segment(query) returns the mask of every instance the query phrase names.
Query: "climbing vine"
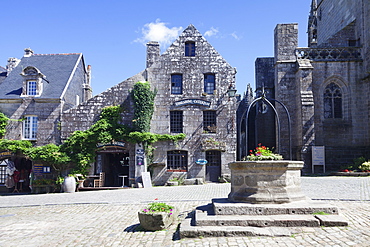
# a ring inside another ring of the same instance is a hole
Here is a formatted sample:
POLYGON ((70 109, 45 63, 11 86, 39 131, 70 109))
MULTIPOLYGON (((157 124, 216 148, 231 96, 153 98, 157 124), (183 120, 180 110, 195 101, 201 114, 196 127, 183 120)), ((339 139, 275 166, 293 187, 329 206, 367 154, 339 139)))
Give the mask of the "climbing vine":
POLYGON ((140 132, 150 132, 150 124, 151 120, 154 110, 154 99, 157 91, 151 91, 149 82, 137 82, 134 86, 132 93, 132 97, 134 102, 134 121, 133 119, 134 126, 134 130, 140 132))
MULTIPOLYGON (((154 99, 156 92, 150 90, 150 84, 147 82, 139 82, 134 85, 132 93, 134 104, 135 116, 133 122, 133 127, 127 126, 120 123, 121 117, 123 110, 123 106, 110 106, 103 108, 100 115, 100 119, 87 130, 83 131, 75 131, 63 144, 59 146, 52 144, 39 147, 32 147, 31 141, 19 140, 10 140, 0 139, 0 150, 8 150, 14 152, 20 152, 30 159, 39 161, 53 166, 55 170, 60 171, 68 167, 71 163, 74 164, 74 172, 84 174, 87 172, 88 165, 92 163, 96 156, 97 143, 109 144, 116 140, 125 140, 132 143, 143 143, 147 146, 155 142, 162 141, 172 141, 176 142, 185 138, 185 134, 181 134, 175 135, 150 133, 150 123, 154 109, 154 99)), ((0 114, 0 128, 3 126, 3 119, 10 120, 0 114)), ((151 147, 147 151, 152 152, 151 147)), ((5 133, 5 127, 3 127, 5 133)))
POLYGON ((9 118, 5 116, 6 115, 0 112, 0 138, 3 138, 6 132, 6 127, 8 123, 9 119, 9 118))

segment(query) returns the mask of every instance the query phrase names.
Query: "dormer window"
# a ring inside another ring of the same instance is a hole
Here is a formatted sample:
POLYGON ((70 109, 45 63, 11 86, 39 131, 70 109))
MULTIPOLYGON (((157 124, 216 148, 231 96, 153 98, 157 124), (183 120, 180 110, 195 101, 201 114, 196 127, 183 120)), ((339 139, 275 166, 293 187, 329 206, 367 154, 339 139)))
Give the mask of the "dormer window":
POLYGON ((22 97, 30 96, 37 97, 41 95, 42 94, 43 84, 43 78, 45 77, 37 68, 30 66, 29 66, 22 70, 21 76, 23 77, 22 97))
POLYGON ((38 95, 37 94, 37 82, 35 81, 27 81, 27 95, 32 96, 38 95))
POLYGON ((185 56, 187 56, 194 57, 195 55, 195 42, 191 41, 189 41, 185 43, 185 56))

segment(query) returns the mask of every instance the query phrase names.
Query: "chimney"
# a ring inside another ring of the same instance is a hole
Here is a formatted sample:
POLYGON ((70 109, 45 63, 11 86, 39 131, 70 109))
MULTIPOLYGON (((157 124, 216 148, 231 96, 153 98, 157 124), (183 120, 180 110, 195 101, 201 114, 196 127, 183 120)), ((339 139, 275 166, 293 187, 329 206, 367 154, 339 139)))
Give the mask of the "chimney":
POLYGON ((154 41, 151 41, 147 43, 147 53, 146 64, 146 68, 148 68, 152 66, 152 65, 157 59, 160 55, 160 47, 158 42, 154 41))
POLYGON ((88 65, 86 71, 86 83, 83 84, 84 93, 83 97, 83 101, 86 101, 92 98, 92 94, 91 81, 91 65, 88 65))
POLYGON ((24 52, 24 57, 29 57, 33 55, 34 53, 32 49, 30 48, 25 48, 24 50, 25 54, 24 52))
POLYGON ((7 61, 6 69, 8 73, 10 72, 19 64, 20 60, 21 59, 13 58, 9 58, 7 61))

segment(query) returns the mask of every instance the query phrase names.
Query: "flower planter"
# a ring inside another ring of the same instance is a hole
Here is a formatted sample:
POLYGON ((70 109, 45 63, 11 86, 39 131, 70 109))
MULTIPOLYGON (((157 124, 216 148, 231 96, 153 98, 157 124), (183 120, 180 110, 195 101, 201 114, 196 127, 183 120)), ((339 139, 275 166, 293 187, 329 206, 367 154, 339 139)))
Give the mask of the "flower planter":
POLYGON ((52 185, 33 185, 32 188, 32 192, 33 194, 37 194, 50 193, 54 191, 55 187, 52 185))
POLYGON ((154 231, 161 230, 168 228, 175 220, 177 216, 177 215, 174 210, 172 214, 165 212, 150 213, 138 212, 138 215, 141 227, 142 227, 146 230, 154 231))
POLYGON ((304 163, 301 161, 279 160, 265 160, 263 161, 239 161, 228 164, 231 170, 231 191, 228 196, 229 201, 236 202, 244 202, 258 204, 276 204, 287 203, 306 199, 305 195, 301 192, 301 182, 300 171, 303 167, 304 163))

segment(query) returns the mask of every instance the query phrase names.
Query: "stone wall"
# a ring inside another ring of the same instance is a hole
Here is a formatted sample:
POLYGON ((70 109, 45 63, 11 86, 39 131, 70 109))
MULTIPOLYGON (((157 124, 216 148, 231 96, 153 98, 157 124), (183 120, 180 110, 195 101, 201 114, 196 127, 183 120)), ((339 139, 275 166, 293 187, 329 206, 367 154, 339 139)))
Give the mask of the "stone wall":
MULTIPOLYGON (((183 127, 186 139, 176 144, 170 143, 161 143, 155 151, 155 163, 167 164, 167 151, 172 150, 184 150, 188 152, 188 169, 187 178, 204 178, 206 174, 206 166, 199 165, 194 162, 200 159, 205 159, 205 153, 201 143, 208 138, 212 138, 218 142, 222 143, 226 143, 226 147, 223 151, 217 147, 214 149, 222 151, 221 156, 221 174, 229 174, 228 163, 234 161, 236 157, 236 109, 237 105, 236 98, 228 98, 227 91, 230 85, 235 83, 235 69, 230 66, 222 57, 202 36, 193 26, 189 26, 171 46, 161 56, 148 70, 148 79, 158 91, 155 101, 155 110, 152 121, 151 130, 152 132, 164 134, 170 134, 170 128, 169 115, 171 110, 176 110, 183 111, 184 122, 183 127), (217 129, 216 133, 206 133, 203 129, 203 111, 212 110, 216 111, 217 119, 217 129), (216 89, 213 94, 204 94, 204 73, 215 73, 216 77, 216 89), (178 95, 171 93, 171 74, 180 73, 183 77, 183 93, 178 95), (210 106, 191 105, 176 106, 175 102, 185 99, 199 99, 205 101, 210 102, 210 106), (196 56, 192 57, 185 57, 184 53, 186 41, 192 41, 196 43, 196 56)), ((164 182, 158 178, 159 184, 164 182)), ((167 167, 163 167, 162 174, 167 167)))
MULTIPOLYGON (((57 100, 46 100, 34 98, 23 98, 22 102, 14 113, 9 117, 12 119, 18 120, 22 119, 26 115, 34 115, 38 117, 38 123, 37 138, 36 145, 38 146, 45 145, 51 143, 60 144, 60 133, 59 127, 60 115, 62 104, 57 100)), ((7 132, 5 138, 10 139, 18 140, 22 139, 23 121, 10 121, 7 127, 7 132)))

